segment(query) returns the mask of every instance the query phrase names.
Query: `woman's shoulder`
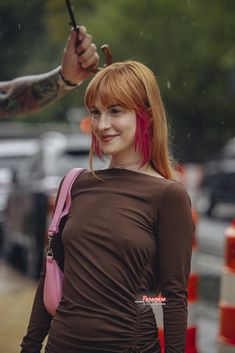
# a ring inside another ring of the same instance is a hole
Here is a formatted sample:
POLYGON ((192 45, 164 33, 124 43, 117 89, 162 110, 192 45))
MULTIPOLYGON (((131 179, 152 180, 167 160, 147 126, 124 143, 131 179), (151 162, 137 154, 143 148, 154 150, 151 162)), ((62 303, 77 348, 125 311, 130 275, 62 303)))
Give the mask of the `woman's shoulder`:
POLYGON ((191 201, 190 196, 185 185, 181 182, 176 180, 170 180, 169 183, 167 183, 166 187, 163 189, 161 197, 161 201, 167 200, 177 204, 180 204, 180 202, 188 202, 188 200, 191 206, 191 201))

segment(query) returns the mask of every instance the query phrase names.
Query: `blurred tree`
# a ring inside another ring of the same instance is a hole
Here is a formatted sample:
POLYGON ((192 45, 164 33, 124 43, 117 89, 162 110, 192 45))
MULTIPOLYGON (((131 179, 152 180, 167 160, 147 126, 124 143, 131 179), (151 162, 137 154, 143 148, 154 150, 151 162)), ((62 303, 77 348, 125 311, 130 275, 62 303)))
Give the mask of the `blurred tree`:
MULTIPOLYGON (((2 81, 10 79, 23 74, 27 74, 26 63, 32 60, 35 56, 35 54, 40 52, 37 48, 41 48, 41 54, 43 51, 43 44, 45 40, 45 34, 43 20, 43 8, 42 1, 38 0, 30 1, 31 0, 26 0, 22 3, 15 0, 8 0, 8 1, 0 3, 0 21, 1 25, 0 38, 1 49, 0 60, 0 75, 2 81)), ((34 60, 34 64, 41 59, 37 55, 37 60, 34 60)))

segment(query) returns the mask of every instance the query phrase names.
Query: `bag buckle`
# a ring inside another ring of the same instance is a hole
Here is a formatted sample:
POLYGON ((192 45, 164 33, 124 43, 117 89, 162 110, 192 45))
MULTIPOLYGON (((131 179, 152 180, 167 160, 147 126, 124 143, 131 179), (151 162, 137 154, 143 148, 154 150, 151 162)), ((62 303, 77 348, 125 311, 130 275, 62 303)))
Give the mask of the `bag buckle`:
POLYGON ((49 236, 48 239, 48 243, 46 251, 46 255, 52 257, 54 260, 54 256, 51 246, 52 236, 49 236))

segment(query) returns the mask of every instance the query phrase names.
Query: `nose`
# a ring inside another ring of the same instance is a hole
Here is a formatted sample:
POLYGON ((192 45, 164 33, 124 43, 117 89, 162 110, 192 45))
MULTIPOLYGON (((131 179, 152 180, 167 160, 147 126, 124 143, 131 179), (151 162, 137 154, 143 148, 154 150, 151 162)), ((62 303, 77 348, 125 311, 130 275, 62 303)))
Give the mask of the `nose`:
POLYGON ((108 115, 104 114, 101 114, 99 120, 97 128, 98 131, 101 132, 104 130, 109 129, 111 126, 110 120, 108 115))

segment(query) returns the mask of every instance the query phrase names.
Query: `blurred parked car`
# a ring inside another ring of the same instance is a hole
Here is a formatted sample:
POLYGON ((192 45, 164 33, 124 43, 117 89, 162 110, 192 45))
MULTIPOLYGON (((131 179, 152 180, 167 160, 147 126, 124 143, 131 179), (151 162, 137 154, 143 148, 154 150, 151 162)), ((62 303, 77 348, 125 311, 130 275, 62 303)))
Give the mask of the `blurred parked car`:
POLYGON ((208 202, 208 208, 206 212, 208 216, 212 216, 215 206, 220 203, 230 203, 235 204, 235 138, 230 139, 217 156, 212 160, 208 162, 204 165, 204 175, 200 187, 203 193, 207 194, 208 202))
POLYGON ((5 213, 7 202, 8 197, 9 195, 11 182, 12 180, 12 174, 10 170, 6 168, 2 168, 1 170, 0 168, 0 255, 2 251, 3 241, 3 230, 5 219, 5 213))
POLYGON ((0 141, 0 254, 2 251, 3 241, 3 237, 5 218, 5 214, 7 202, 15 176, 21 164, 28 158, 36 151, 38 147, 38 143, 36 139, 4 139, 0 141))
MULTIPOLYGON (((3 253, 5 259, 24 273, 33 278, 37 278, 40 272, 41 268, 48 222, 50 218, 59 184, 63 176, 72 168, 77 167, 88 168, 88 160, 90 145, 90 135, 80 134, 66 136, 60 133, 54 132, 44 134, 40 139, 37 148, 34 154, 23 163, 19 171, 15 177, 15 183, 12 191, 9 197, 6 216, 5 232, 3 253)), ((94 169, 104 168, 104 164, 94 157, 94 169)))

